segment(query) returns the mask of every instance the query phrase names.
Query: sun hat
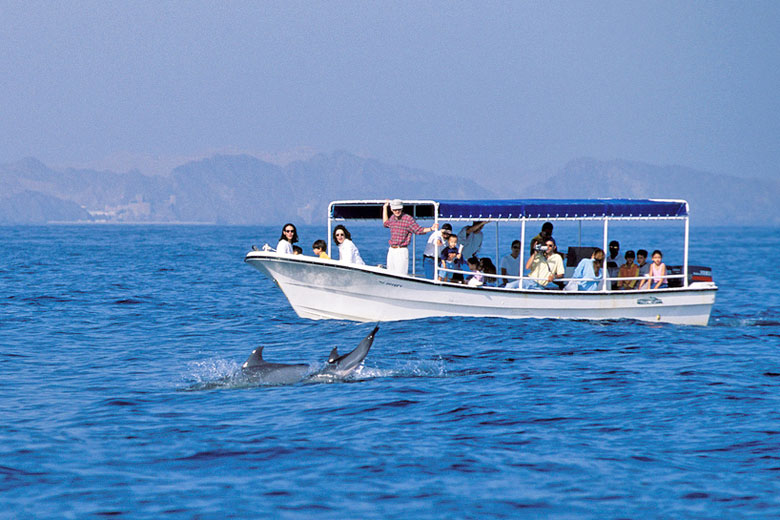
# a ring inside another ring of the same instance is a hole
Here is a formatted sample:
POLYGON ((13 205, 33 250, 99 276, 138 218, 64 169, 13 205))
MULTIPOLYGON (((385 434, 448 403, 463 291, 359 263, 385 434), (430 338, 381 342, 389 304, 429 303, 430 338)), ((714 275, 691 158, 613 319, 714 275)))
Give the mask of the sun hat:
POLYGON ((394 199, 390 202, 390 206, 391 210, 398 210, 403 209, 403 204, 400 199, 394 199))

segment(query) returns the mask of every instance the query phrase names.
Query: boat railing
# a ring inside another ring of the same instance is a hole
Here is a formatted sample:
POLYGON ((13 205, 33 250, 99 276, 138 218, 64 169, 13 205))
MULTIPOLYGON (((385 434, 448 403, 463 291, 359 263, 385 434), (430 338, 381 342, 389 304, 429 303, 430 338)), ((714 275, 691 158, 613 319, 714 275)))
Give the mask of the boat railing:
MULTIPOLYGON (((640 281, 649 279, 652 276, 648 275, 633 277, 615 277, 593 278, 557 278, 553 281, 560 283, 567 283, 571 281, 584 282, 599 282, 602 287, 601 291, 606 292, 612 291, 610 282, 622 281, 624 282, 634 280, 640 281)), ((548 280, 545 278, 538 278, 527 276, 518 276, 495 274, 487 274, 479 272, 487 279, 518 280, 521 288, 523 280, 529 280, 538 282, 548 280)), ((461 274, 465 277, 474 275, 475 271, 468 271, 438 267, 438 273, 446 272, 456 274, 461 274)), ((685 278, 686 274, 668 274, 663 276, 664 279, 678 279, 685 278)), ((683 288, 688 286, 687 280, 683 280, 683 288)), ((453 283, 448 280, 435 280, 441 282, 453 283)), ((628 290, 638 290, 638 285, 633 288, 628 290)))

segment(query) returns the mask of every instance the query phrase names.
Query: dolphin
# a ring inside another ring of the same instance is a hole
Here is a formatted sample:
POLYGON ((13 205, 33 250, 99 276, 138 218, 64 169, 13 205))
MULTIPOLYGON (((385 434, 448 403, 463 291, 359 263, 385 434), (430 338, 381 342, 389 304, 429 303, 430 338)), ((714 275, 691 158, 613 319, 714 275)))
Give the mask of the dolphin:
POLYGON ((255 349, 242 366, 242 374, 255 381, 273 385, 293 384, 304 380, 343 379, 360 366, 370 350, 376 333, 380 327, 376 326, 358 345, 355 349, 348 353, 340 356, 336 347, 331 352, 326 365, 321 370, 311 373, 309 364, 291 364, 271 363, 264 360, 262 355, 263 347, 255 349))

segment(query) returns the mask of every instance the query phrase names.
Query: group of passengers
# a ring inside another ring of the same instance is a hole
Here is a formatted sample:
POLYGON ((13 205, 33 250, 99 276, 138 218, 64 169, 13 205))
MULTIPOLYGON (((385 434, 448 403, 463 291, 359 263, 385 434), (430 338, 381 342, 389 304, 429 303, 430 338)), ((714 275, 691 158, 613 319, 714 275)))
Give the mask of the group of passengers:
MULTIPOLYGON (((561 289, 572 291, 595 291, 601 289, 604 278, 604 268, 605 252, 600 248, 595 248, 590 257, 581 259, 573 272, 572 279, 566 285, 555 280, 563 277, 565 271, 563 265, 563 254, 558 252, 556 242, 552 236, 553 224, 546 221, 539 234, 531 240, 531 256, 526 264, 526 269, 530 271, 527 279, 523 283, 523 287, 529 289, 561 289)), ((668 287, 666 276, 666 267, 662 260, 663 256, 660 250, 653 250, 651 265, 646 262, 648 254, 646 250, 640 248, 635 254, 633 250, 627 251, 624 256, 625 262, 618 267, 619 249, 619 242, 614 240, 609 243, 609 255, 607 259, 607 273, 610 279, 610 289, 615 290, 655 289, 668 287)))
MULTIPOLYGON (((351 235, 344 225, 337 225, 333 232, 333 238, 339 249, 339 257, 342 262, 366 265, 361 257, 358 249, 351 240, 351 235)), ((303 254, 302 248, 294 244, 299 240, 296 227, 292 223, 288 223, 283 226, 282 234, 276 248, 276 253, 289 254, 303 254)), ((327 245, 324 240, 318 239, 312 245, 312 250, 315 257, 326 259, 331 259, 327 252, 327 245)))
MULTIPOLYGON (((477 286, 501 286, 509 288, 520 288, 520 280, 505 277, 520 276, 520 263, 519 254, 522 246, 520 240, 513 240, 510 252, 500 260, 500 274, 489 257, 477 258, 483 239, 482 229, 488 221, 475 221, 461 229, 456 236, 449 223, 442 224, 440 231, 436 222, 430 227, 422 227, 409 215, 403 212, 403 203, 398 199, 386 201, 383 207, 383 226, 391 230, 386 267, 391 272, 404 275, 408 273, 409 254, 408 249, 412 234, 425 234, 433 232, 428 239, 423 255, 423 266, 426 279, 433 279, 435 275, 435 263, 439 265, 438 280, 477 286)), ((530 255, 524 266, 529 276, 523 280, 522 288, 542 290, 557 289, 585 291, 597 291, 603 286, 605 254, 602 249, 596 247, 590 257, 580 260, 568 285, 559 280, 565 275, 563 254, 558 252, 551 222, 545 222, 540 231, 530 242, 530 255)), ((609 255, 606 259, 606 268, 613 290, 654 289, 667 287, 666 269, 660 249, 652 252, 652 263, 647 263, 647 250, 627 251, 624 256, 626 262, 618 267, 619 243, 613 240, 609 245, 609 255)), ((339 260, 344 263, 365 264, 346 227, 338 224, 333 230, 333 239, 339 250, 339 260)), ((294 244, 298 241, 297 229, 289 222, 284 227, 275 251, 285 254, 302 254, 302 249, 294 244)), ((313 242, 312 249, 316 257, 329 259, 326 242, 320 239, 313 242)))

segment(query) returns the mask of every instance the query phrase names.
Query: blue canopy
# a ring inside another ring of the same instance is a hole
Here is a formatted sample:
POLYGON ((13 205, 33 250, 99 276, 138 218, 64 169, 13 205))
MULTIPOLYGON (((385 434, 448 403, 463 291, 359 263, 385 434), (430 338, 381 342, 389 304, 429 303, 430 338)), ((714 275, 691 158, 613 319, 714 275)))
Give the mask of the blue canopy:
MULTIPOLYGON (((627 199, 514 199, 510 200, 451 200, 439 201, 438 219, 524 219, 597 218, 609 217, 614 218, 665 218, 686 217, 688 213, 687 201, 678 200, 627 199)), ((340 201, 332 203, 332 217, 348 219, 371 219, 382 218, 382 206, 385 201, 340 201)), ((404 211, 419 218, 433 218, 433 201, 421 201, 404 201, 404 211)))
POLYGON ((439 218, 548 218, 625 217, 687 217, 687 203, 683 201, 675 201, 643 199, 517 199, 515 200, 468 201, 441 201, 439 207, 439 218))

